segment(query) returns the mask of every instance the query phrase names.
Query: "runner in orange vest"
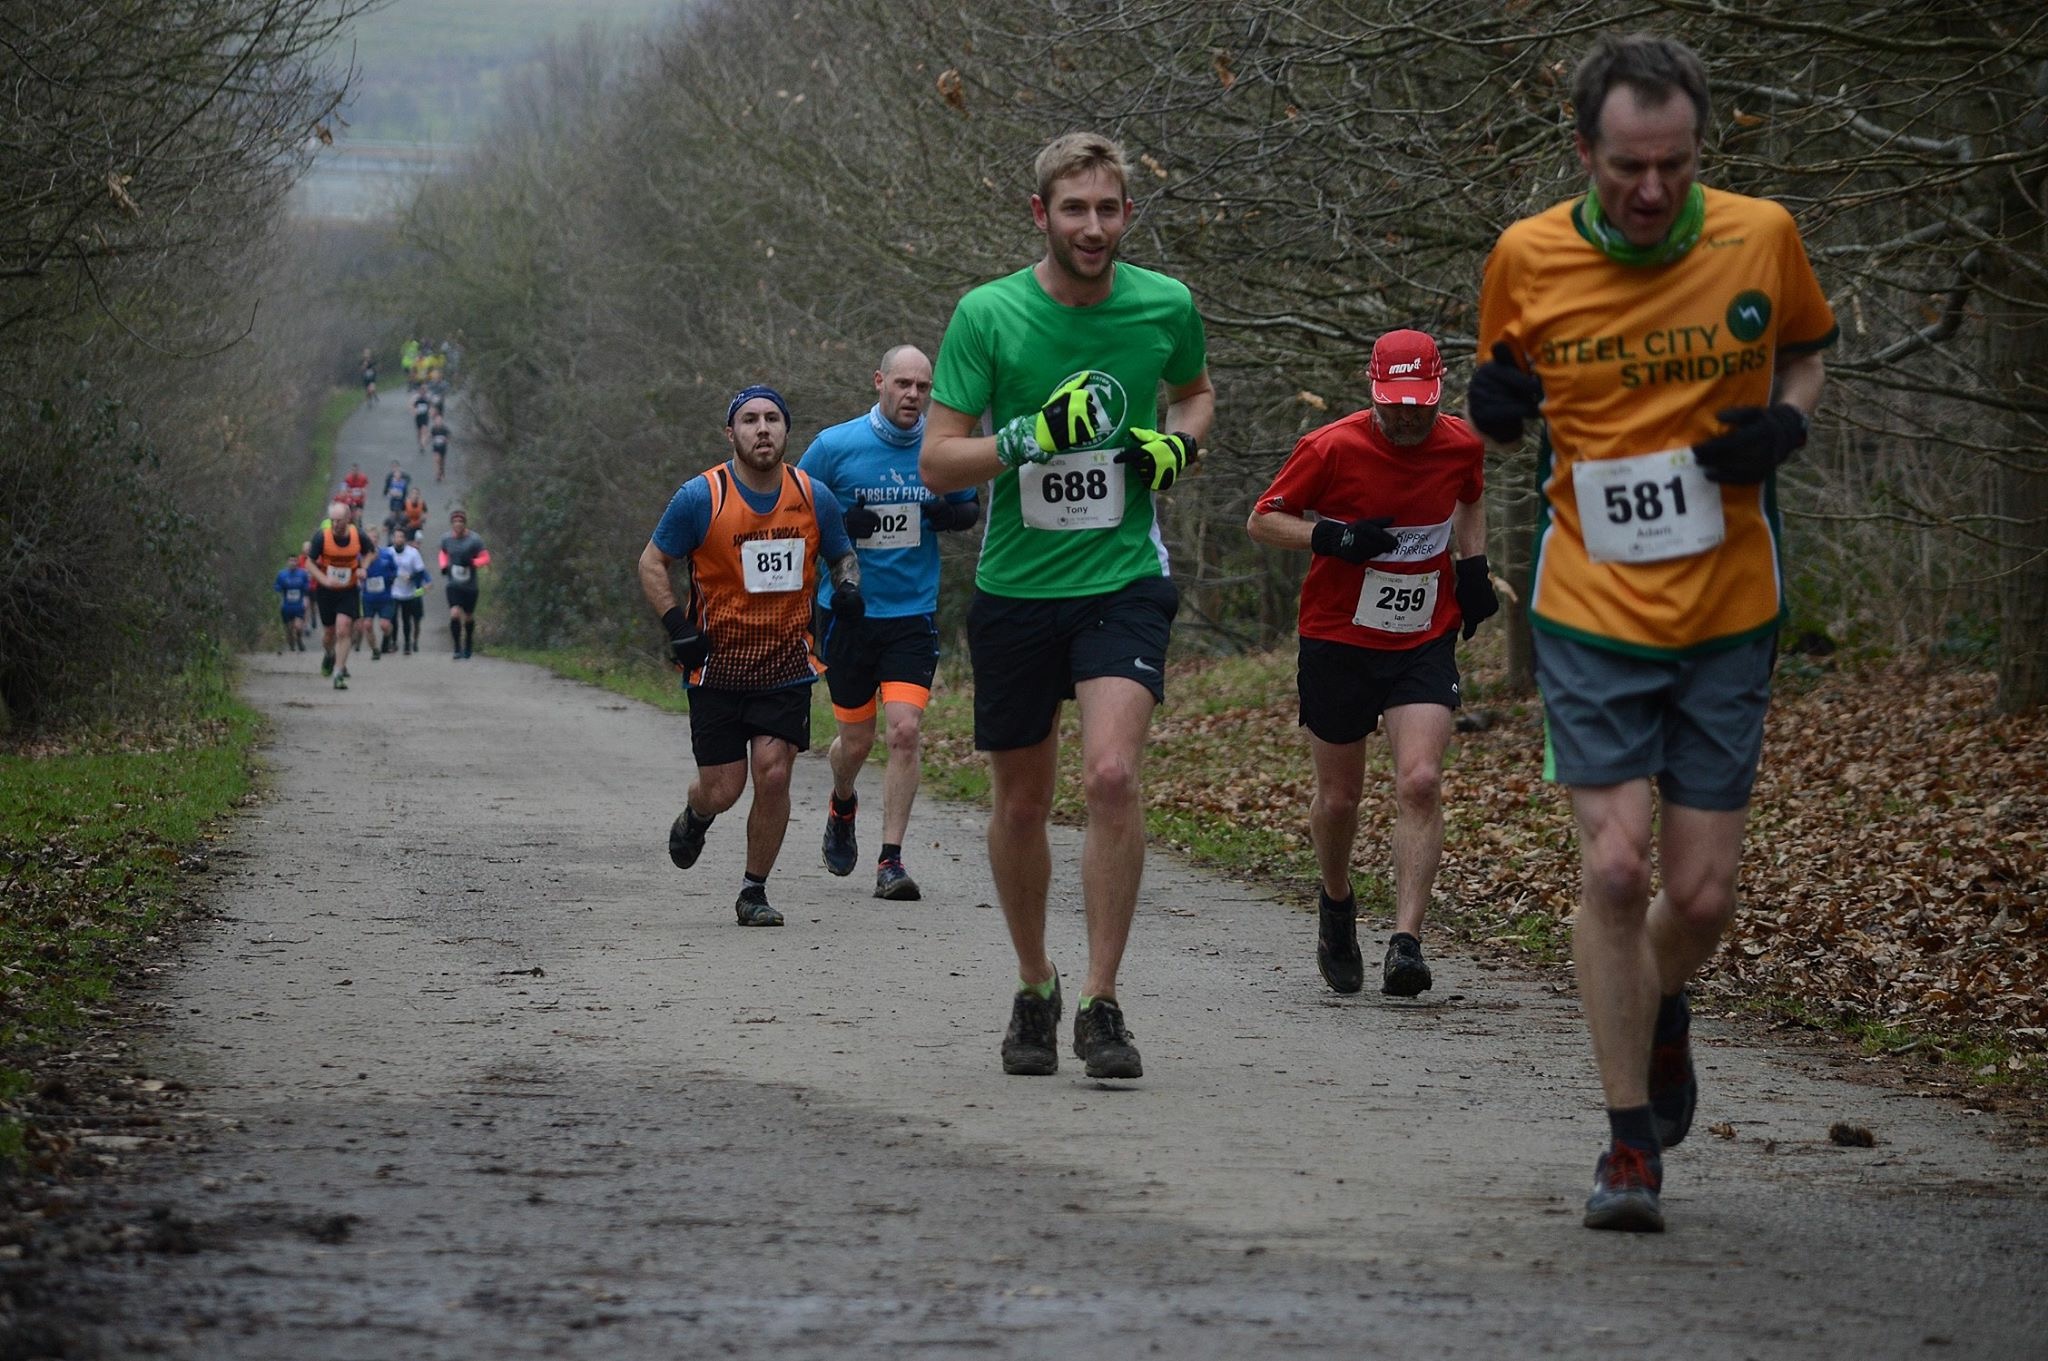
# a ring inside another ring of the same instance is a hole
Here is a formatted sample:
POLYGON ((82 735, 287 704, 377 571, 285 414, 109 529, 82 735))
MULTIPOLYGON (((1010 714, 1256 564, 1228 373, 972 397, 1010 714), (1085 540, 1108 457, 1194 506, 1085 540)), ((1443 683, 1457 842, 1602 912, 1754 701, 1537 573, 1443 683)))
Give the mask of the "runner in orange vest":
POLYGON ((811 634, 811 603, 818 590, 821 561, 829 567, 836 627, 856 628, 865 615, 858 561, 835 498, 820 491, 808 475, 783 463, 789 435, 788 406, 774 389, 758 385, 740 391, 728 405, 725 433, 732 457, 683 485, 674 496, 638 560, 641 589, 669 635, 670 655, 689 688, 692 747, 698 770, 668 837, 671 861, 683 869, 696 863, 713 819, 736 803, 752 770, 754 797, 748 820, 745 874, 734 911, 742 926, 780 926, 784 918, 767 902, 766 887, 790 818, 789 784, 795 756, 810 745, 810 687, 822 669, 811 634), (686 563, 691 582, 687 605, 678 602, 669 571, 678 560, 686 563))
POLYGON ((334 689, 347 690, 347 666, 354 621, 361 616, 360 585, 366 544, 362 533, 353 523, 348 502, 338 499, 329 505, 329 523, 316 532, 305 548, 314 582, 314 598, 322 621, 324 650, 321 674, 331 676, 334 689))

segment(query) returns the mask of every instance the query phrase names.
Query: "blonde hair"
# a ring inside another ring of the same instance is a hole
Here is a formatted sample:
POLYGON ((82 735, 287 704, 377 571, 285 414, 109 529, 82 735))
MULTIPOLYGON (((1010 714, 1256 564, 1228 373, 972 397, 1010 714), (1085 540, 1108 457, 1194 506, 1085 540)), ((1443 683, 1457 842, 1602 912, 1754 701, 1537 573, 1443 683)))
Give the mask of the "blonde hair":
POLYGON ((1041 150, 1034 163, 1034 171, 1039 199, 1048 200, 1054 183, 1063 178, 1086 174, 1098 169, 1110 171, 1127 195, 1128 169, 1123 150, 1119 143, 1099 134, 1088 132, 1073 132, 1058 137, 1041 150))

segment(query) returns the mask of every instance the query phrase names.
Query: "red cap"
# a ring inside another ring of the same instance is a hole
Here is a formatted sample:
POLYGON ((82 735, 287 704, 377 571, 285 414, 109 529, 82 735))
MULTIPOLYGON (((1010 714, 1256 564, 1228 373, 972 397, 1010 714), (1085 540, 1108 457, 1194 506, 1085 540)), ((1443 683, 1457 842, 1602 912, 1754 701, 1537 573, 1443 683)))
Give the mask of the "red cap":
POLYGON ((1371 361, 1372 398, 1375 403, 1395 405, 1437 405, 1440 401, 1445 367, 1434 340, 1427 334, 1416 330, 1397 330, 1382 335, 1374 345, 1371 361))

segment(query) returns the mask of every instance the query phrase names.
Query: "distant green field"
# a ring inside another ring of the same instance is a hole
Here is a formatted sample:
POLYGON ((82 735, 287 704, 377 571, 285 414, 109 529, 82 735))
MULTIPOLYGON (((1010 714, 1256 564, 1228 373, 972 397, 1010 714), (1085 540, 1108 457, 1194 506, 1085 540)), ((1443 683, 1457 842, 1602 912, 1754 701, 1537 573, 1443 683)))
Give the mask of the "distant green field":
POLYGON ((611 32, 657 27, 676 6, 678 0, 399 0, 362 18, 334 55, 338 64, 353 58, 358 72, 346 118, 353 136, 379 139, 455 141, 473 139, 488 125, 508 84, 534 65, 549 42, 569 39, 584 25, 599 25, 611 32))

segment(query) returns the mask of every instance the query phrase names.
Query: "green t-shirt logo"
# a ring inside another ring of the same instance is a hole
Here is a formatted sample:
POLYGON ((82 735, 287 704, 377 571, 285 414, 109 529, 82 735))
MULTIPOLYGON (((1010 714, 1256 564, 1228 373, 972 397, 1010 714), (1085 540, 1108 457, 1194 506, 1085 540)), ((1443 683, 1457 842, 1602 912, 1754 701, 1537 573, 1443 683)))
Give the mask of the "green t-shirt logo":
POLYGON ((1735 338, 1745 343, 1757 340, 1767 328, 1772 312, 1771 300, 1767 294, 1756 290, 1747 290, 1738 294, 1728 307, 1725 319, 1731 333, 1735 338))
POLYGON ((1053 389, 1055 393, 1083 374, 1087 375, 1086 388, 1094 401, 1098 423, 1098 437, 1089 443, 1074 446, 1076 450, 1090 450, 1105 447, 1115 442, 1125 430, 1128 416, 1128 398, 1121 384, 1113 374, 1097 369, 1076 371, 1066 377, 1053 389))

